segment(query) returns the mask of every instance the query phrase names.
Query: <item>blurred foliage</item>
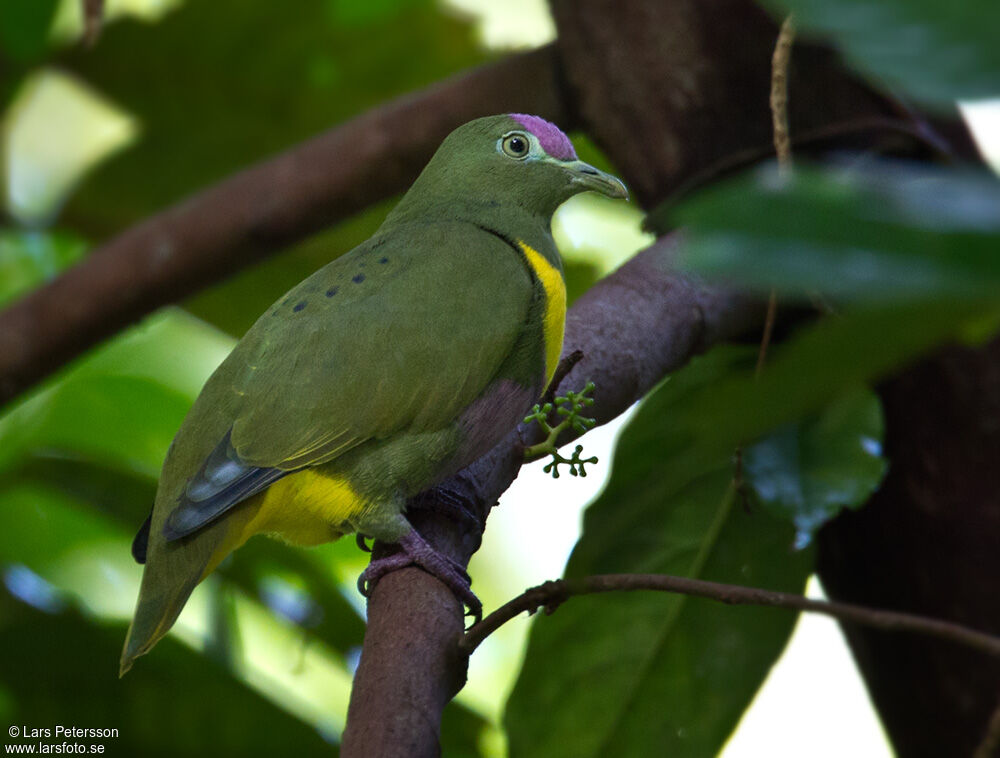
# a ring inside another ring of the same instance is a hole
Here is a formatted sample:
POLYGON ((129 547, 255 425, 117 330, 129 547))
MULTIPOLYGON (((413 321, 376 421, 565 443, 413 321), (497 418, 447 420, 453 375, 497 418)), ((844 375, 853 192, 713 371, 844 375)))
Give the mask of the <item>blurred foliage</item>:
POLYGON ((876 302, 952 298, 996 300, 1000 284, 1000 184, 990 173, 885 162, 864 162, 850 169, 799 168, 788 176, 771 164, 699 194, 680 207, 654 210, 646 222, 656 230, 678 223, 691 229, 680 265, 701 273, 755 286, 763 292, 772 287, 791 294, 815 291, 843 300, 876 302))
POLYGON ((1000 5, 993 0, 965 0, 949 3, 938 0, 764 0, 778 16, 794 12, 796 25, 806 34, 814 33, 830 39, 853 65, 872 76, 876 84, 944 108, 952 108, 955 100, 1000 97, 1000 46, 996 43, 1000 28, 1000 5))
MULTIPOLYGON (((791 633, 795 614, 762 608, 730 609, 708 601, 652 591, 576 597, 534 624, 521 676, 509 701, 505 720, 513 756, 548 756, 663 755, 700 757, 714 754, 724 742, 791 633)), ((583 534, 570 559, 565 576, 626 572, 665 573, 800 592, 811 569, 811 553, 791 554, 792 526, 762 513, 751 514, 740 508, 733 479, 732 452, 693 444, 699 463, 681 469, 662 465, 677 448, 693 446, 682 428, 669 422, 692 395, 708 393, 715 382, 755 356, 754 350, 722 349, 692 363, 648 396, 619 439, 612 476, 602 495, 586 510, 583 534)))
POLYGON ((67 213, 75 226, 97 237, 119 229, 256 160, 290 146, 391 97, 409 92, 484 59, 474 42, 468 24, 437 12, 431 0, 383 0, 371 6, 346 0, 290 0, 279 5, 241 0, 189 0, 154 25, 128 18, 109 26, 94 49, 70 48, 58 62, 138 117, 143 138, 95 171, 73 199, 67 213))
POLYGON ((82 257, 87 245, 73 233, 60 231, 38 231, 0 228, 0 306, 53 278, 62 270, 82 257))
POLYGON ((819 528, 845 507, 860 507, 878 487, 886 471, 886 462, 882 455, 883 422, 880 399, 870 389, 853 391, 840 397, 817 414, 781 428, 747 448, 742 454, 743 476, 764 510, 793 521, 797 531, 796 547, 805 547, 819 528))
POLYGON ((49 47, 49 32, 60 0, 4 0, 0 5, 0 109, 5 106, 28 70, 30 66, 42 60, 49 47))
MULTIPOLYGON (((104 744, 107 754, 155 756, 202 755, 273 755, 336 756, 336 747, 314 729, 275 708, 273 704, 195 652, 171 639, 164 640, 140 671, 121 680, 108 662, 117 659, 125 631, 124 625, 100 623, 71 606, 47 614, 0 592, 0 646, 9 653, 0 657, 0 683, 6 695, 0 708, 7 723, 34 726, 70 725, 119 729, 119 737, 75 740, 88 745, 104 744), (250 728, 265 723, 267 728, 250 728)), ((32 743, 38 740, 7 740, 7 744, 32 743)))

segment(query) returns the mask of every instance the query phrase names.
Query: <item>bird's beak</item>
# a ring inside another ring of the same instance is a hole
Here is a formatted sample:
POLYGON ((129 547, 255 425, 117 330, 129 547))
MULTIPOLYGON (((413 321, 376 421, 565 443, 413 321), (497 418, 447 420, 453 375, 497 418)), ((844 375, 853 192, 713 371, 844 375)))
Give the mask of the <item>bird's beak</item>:
POLYGON ((571 174, 573 183, 583 187, 587 190, 594 191, 611 198, 629 199, 629 193, 623 182, 615 176, 601 171, 587 163, 580 160, 562 163, 563 168, 571 174))

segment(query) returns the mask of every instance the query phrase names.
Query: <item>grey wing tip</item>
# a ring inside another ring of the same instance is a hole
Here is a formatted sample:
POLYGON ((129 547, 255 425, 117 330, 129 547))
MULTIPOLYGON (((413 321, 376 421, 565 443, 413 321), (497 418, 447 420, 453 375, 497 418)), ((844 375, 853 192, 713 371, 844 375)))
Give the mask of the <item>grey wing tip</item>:
POLYGON ((152 514, 150 514, 140 527, 132 543, 131 549, 131 553, 136 563, 141 565, 146 563, 148 542, 151 525, 152 514))
POLYGON ((256 466, 242 461, 231 444, 231 432, 228 432, 205 460, 198 472, 187 482, 174 508, 168 515, 162 530, 162 536, 169 542, 188 536, 219 518, 234 506, 266 488, 271 484, 291 472, 283 469, 256 466))
POLYGON ((212 520, 214 514, 210 512, 206 514, 193 508, 180 506, 169 514, 163 527, 162 533, 167 542, 171 542, 189 535, 212 520))

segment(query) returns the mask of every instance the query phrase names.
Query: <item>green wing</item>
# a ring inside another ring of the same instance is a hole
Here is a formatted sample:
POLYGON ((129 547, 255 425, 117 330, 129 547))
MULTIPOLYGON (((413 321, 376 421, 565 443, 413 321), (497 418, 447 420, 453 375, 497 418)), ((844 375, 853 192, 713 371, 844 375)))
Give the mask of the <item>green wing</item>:
MULTIPOLYGON (((468 224, 455 224, 397 227, 379 235, 305 280, 260 318, 213 377, 198 404, 232 407, 230 447, 244 465, 289 470, 326 462, 369 439, 386 437, 402 430, 421 431, 445 428, 489 385, 525 327, 533 294, 531 276, 515 251, 500 239, 468 224)), ((211 448, 222 438, 215 420, 211 448)))

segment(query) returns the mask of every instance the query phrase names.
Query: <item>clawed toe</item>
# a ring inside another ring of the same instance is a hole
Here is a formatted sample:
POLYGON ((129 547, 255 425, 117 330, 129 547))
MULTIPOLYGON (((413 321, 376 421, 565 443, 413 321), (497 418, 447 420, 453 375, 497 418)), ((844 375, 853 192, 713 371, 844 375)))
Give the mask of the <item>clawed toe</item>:
POLYGON ((365 598, 369 597, 377 584, 385 575, 394 571, 414 564, 414 560, 404 551, 380 558, 373 558, 358 579, 358 590, 365 598))
POLYGON ((482 604, 471 589, 471 580, 464 567, 431 547, 416 531, 412 529, 399 540, 401 551, 382 558, 373 559, 358 580, 358 590, 364 596, 369 598, 377 583, 387 574, 399 569, 416 564, 443 582, 468 609, 468 615, 479 621, 482 616, 482 604))

